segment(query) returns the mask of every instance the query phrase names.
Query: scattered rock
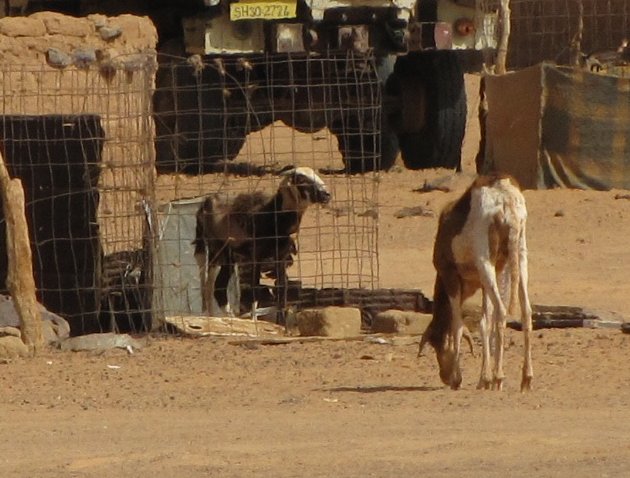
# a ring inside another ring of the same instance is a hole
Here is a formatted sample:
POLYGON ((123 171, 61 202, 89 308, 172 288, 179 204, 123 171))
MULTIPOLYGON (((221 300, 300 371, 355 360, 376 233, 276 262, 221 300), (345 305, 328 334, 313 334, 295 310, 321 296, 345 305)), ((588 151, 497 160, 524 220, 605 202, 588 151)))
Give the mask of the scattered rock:
POLYGON ((422 186, 413 190, 414 192, 425 193, 436 191, 448 192, 462 190, 466 189, 474 181, 477 175, 473 173, 458 172, 460 173, 450 173, 433 179, 425 180, 422 186))
POLYGON ((435 213, 432 209, 422 206, 418 206, 414 207, 407 207, 403 208, 395 213, 394 216, 397 218, 402 218, 414 216, 434 217, 435 213))
POLYGON ((22 341, 19 337, 11 336, 0 337, 0 359, 11 359, 19 357, 26 357, 30 354, 28 348, 22 341))
POLYGON ((558 210, 554 213, 554 217, 564 217, 565 215, 565 214, 563 210, 558 210))
POLYGON ((101 333, 103 334, 91 334, 69 338, 59 343, 60 350, 83 351, 91 351, 102 352, 116 348, 122 348, 130 351, 142 349, 143 345, 140 341, 134 339, 127 334, 101 333))
POLYGON ((21 333, 19 329, 15 327, 5 326, 7 327, 0 327, 0 336, 8 336, 21 337, 21 333))
POLYGON ((69 325, 66 320, 60 317, 61 321, 57 322, 54 322, 50 320, 42 320, 42 331, 44 339, 47 344, 51 344, 59 342, 69 337, 70 333, 70 329, 69 325))
POLYGON ((368 217, 374 219, 378 219, 378 211, 375 209, 367 209, 363 212, 361 212, 357 214, 357 216, 362 217, 368 217))
MULTIPOLYGON (((44 338, 48 344, 53 343, 66 339, 70 334, 70 327, 67 321, 62 317, 47 310, 44 306, 40 304, 40 308, 44 338)), ((10 296, 0 294, 0 327, 12 327, 19 329, 21 323, 12 299, 10 296)))
POLYGON ((323 336, 340 338, 360 335, 361 329, 361 311, 357 308, 332 306, 319 309, 307 309, 297 313, 296 318, 299 332, 301 336, 323 336))
POLYGON ((420 187, 412 190, 413 192, 424 193, 435 191, 450 192, 451 188, 446 185, 442 184, 433 184, 426 180, 425 180, 424 184, 420 187))

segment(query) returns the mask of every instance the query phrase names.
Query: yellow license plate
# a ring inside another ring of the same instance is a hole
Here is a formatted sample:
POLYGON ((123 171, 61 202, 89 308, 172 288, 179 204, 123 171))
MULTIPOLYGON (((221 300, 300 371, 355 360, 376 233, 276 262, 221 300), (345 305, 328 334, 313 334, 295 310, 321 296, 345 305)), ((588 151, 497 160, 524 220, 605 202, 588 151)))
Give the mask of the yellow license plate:
POLYGON ((295 18, 297 1, 291 0, 281 1, 249 2, 230 3, 230 21, 258 19, 268 20, 288 18, 295 18))

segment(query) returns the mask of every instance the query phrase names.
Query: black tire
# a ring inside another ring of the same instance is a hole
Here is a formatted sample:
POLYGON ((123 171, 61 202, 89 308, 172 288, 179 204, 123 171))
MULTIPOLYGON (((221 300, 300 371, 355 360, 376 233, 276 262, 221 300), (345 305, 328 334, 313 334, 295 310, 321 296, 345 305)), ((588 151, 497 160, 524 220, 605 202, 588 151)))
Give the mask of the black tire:
MULTIPOLYGON (((467 110, 463 71, 456 53, 449 51, 433 51, 431 52, 414 52, 399 58, 394 69, 395 75, 401 78, 413 78, 425 91, 426 120, 416 129, 407 127, 397 135, 404 165, 410 169, 419 169, 440 167, 461 170, 461 149, 465 131, 467 110)), ((403 108, 407 106, 415 106, 403 104, 403 108)))

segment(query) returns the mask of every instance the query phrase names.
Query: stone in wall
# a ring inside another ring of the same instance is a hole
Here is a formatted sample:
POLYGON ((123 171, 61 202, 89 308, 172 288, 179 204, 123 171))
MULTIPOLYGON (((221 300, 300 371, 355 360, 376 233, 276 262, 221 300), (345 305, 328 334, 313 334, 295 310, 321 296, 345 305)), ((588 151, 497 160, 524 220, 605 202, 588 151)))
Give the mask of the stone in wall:
POLYGON ((73 17, 53 12, 39 12, 26 17, 8 17, 0 18, 0 63, 32 64, 41 63, 46 56, 48 49, 53 48, 69 55, 80 49, 92 49, 99 52, 99 56, 111 57, 121 55, 130 55, 155 49, 158 39, 155 27, 148 17, 142 17, 126 14, 114 17, 107 17, 103 15, 92 15, 82 18, 73 17))

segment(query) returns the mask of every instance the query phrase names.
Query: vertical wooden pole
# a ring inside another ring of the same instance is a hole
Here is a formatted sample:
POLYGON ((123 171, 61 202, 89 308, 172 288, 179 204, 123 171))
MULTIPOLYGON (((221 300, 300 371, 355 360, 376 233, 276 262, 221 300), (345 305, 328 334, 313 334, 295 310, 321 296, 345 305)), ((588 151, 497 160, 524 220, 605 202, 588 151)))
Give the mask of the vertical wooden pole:
POLYGON ((506 74, 506 63, 508 50, 510 31, 510 0, 501 0, 500 3, 501 37, 500 37, 495 65, 495 72, 498 74, 506 74))
POLYGON ((579 67, 581 62, 582 50, 582 45, 584 25, 584 9, 582 0, 578 0, 577 3, 578 14, 578 18, 577 31, 572 40, 570 47, 570 65, 575 67, 579 67))
POLYGON ((21 182, 18 178, 11 179, 2 155, 0 152, 0 189, 6 226, 8 266, 7 284, 21 322, 21 333, 23 342, 28 346, 31 354, 35 354, 43 347, 44 343, 41 320, 41 312, 36 298, 31 249, 25 212, 25 197, 21 182))

